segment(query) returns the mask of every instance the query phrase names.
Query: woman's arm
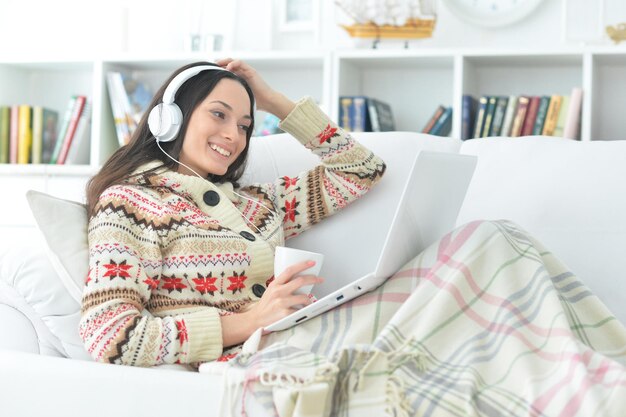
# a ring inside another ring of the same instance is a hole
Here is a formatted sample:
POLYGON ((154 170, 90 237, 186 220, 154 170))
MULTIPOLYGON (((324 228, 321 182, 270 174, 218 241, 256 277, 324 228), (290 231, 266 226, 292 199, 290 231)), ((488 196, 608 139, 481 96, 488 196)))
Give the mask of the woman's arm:
POLYGON ((147 212, 135 201, 148 198, 133 188, 118 186, 107 190, 101 197, 89 225, 90 267, 83 294, 79 332, 87 350, 96 361, 139 366, 151 366, 166 363, 189 363, 215 360, 222 352, 222 333, 219 309, 189 305, 193 312, 185 314, 160 317, 153 317, 146 313, 146 306, 150 303, 153 289, 175 284, 174 278, 162 277, 162 258, 156 229, 160 226, 158 216, 147 212))
POLYGON ((310 98, 305 98, 296 104, 269 86, 251 66, 241 61, 227 58, 216 63, 238 74, 248 82, 253 90, 259 109, 272 113, 281 119, 280 128, 293 136, 320 158, 321 164, 312 170, 304 172, 292 178, 288 177, 280 178, 272 184, 255 184, 243 190, 259 198, 268 198, 281 213, 286 237, 292 237, 306 230, 314 224, 340 210, 366 193, 380 180, 386 168, 384 162, 369 150, 360 144, 328 118, 310 98))

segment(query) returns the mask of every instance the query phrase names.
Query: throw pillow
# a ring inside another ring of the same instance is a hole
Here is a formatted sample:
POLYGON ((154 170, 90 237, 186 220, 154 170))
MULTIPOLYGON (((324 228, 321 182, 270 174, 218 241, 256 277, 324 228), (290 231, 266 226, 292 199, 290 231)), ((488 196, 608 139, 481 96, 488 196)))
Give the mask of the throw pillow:
POLYGON ((82 203, 62 199, 40 192, 30 190, 26 194, 28 202, 37 224, 47 244, 49 258, 64 286, 73 299, 80 303, 82 296, 83 287, 88 271, 88 253, 87 228, 88 220, 86 208, 82 203))

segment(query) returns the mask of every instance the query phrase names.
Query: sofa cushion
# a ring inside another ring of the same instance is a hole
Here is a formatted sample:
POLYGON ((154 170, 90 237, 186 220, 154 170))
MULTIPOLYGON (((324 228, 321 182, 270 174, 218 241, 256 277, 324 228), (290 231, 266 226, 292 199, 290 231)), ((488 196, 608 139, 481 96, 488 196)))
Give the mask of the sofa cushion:
POLYGON ((30 190, 25 194, 36 222, 47 244, 49 258, 54 268, 69 294, 76 302, 81 302, 83 286, 88 272, 88 256, 87 229, 88 219, 85 205, 80 203, 59 198, 37 191, 30 190))
POLYGON ((477 219, 508 219, 517 223, 537 238, 580 278, 612 311, 622 322, 626 324, 626 255, 626 141, 604 141, 582 142, 550 137, 527 137, 523 138, 495 138, 470 140, 462 143, 460 153, 478 155, 478 164, 456 224, 461 224, 477 219))
POLYGON ((2 320, 0 333, 9 332, 11 326, 16 326, 20 323, 28 325, 22 328, 23 332, 13 333, 13 337, 21 338, 20 344, 11 346, 4 340, 4 336, 0 335, 0 346, 7 348, 11 347, 26 351, 36 351, 41 354, 86 359, 90 359, 78 335, 79 304, 71 297, 52 266, 44 249, 45 244, 35 229, 24 229, 20 234, 23 239, 11 239, 0 244, 0 306, 4 306, 0 314, 2 320), (37 344, 28 343, 25 339, 31 337, 34 332, 37 344), (13 309, 15 314, 7 315, 7 309, 13 309))

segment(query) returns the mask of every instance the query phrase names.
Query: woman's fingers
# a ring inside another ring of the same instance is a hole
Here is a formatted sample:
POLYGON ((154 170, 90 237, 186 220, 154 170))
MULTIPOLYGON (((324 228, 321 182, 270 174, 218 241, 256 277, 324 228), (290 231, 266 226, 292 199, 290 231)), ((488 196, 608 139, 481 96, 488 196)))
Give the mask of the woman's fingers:
POLYGON ((305 276, 300 276, 292 278, 289 282, 284 285, 284 289, 289 293, 292 293, 300 288, 305 286, 318 284, 323 282, 323 278, 313 275, 303 275, 305 276))
POLYGON ((276 284, 284 284, 288 282, 295 276, 307 269, 315 265, 315 261, 304 261, 289 266, 279 275, 275 279, 276 284))

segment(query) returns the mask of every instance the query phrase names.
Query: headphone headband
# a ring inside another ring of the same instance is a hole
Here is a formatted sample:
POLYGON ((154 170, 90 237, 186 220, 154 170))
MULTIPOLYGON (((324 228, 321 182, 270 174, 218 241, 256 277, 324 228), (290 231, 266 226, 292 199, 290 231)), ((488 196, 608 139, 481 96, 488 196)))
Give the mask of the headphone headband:
POLYGON ((176 75, 169 84, 166 89, 163 95, 163 103, 168 104, 172 104, 174 101, 175 95, 179 88, 189 79, 201 72, 207 70, 212 70, 229 71, 221 67, 213 65, 199 65, 187 69, 176 75))

